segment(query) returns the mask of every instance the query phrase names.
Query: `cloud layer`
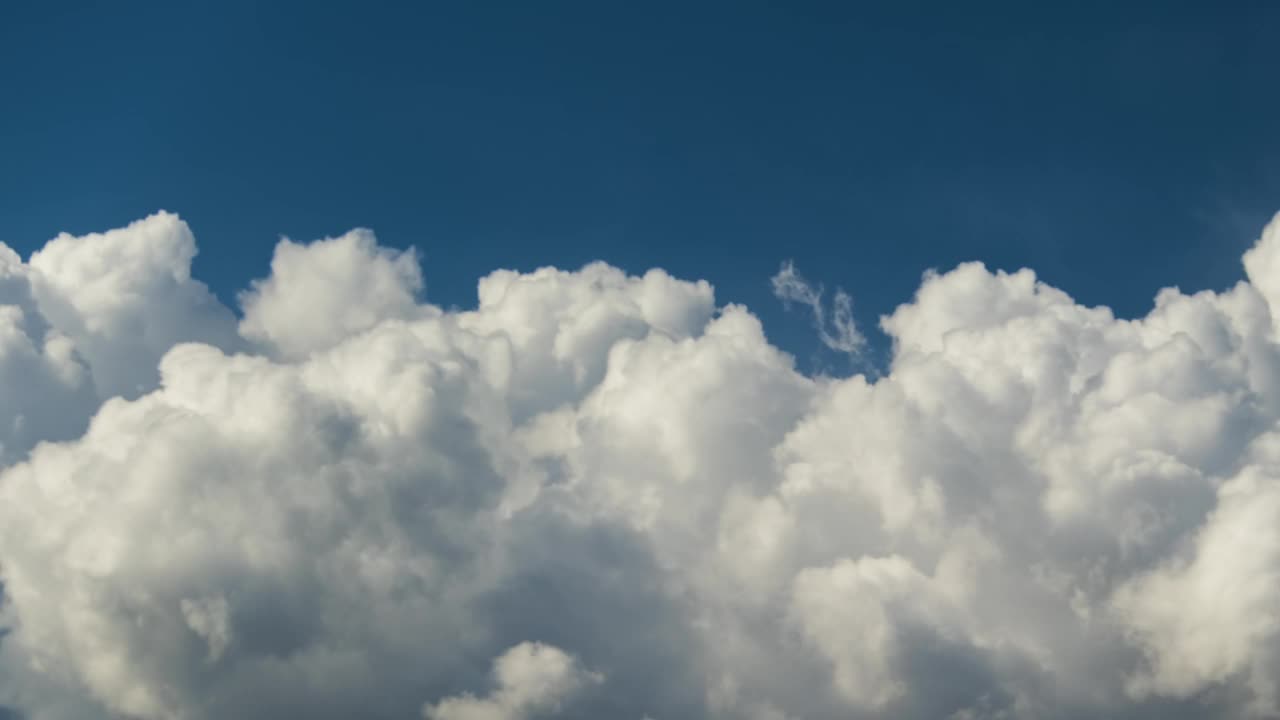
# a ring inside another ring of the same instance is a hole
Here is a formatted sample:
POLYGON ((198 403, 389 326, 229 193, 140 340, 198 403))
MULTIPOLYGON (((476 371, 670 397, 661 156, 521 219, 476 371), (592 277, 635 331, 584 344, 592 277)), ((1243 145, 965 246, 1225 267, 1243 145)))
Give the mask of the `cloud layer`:
MULTIPOLYGON (((652 271, 637 278, 600 263, 575 271, 495 272, 480 280, 476 309, 450 312, 426 303, 417 255, 381 248, 364 229, 308 244, 281 241, 268 274, 240 295, 238 313, 221 305, 189 272, 196 241, 181 219, 164 212, 102 235, 59 236, 26 261, 0 244, 0 620, 0 705, 30 720, 415 717, 443 720, 554 718, 1061 718, 1276 717, 1280 701, 1280 220, 1243 259, 1247 278, 1223 293, 1162 290, 1147 317, 1124 321, 1039 282, 1032 271, 992 272, 976 263, 925 276, 915 297, 881 321, 894 346, 892 365, 877 379, 812 377, 799 372, 744 306, 717 306, 711 286, 652 271)), ((863 342, 837 296, 833 321, 821 318, 821 300, 792 269, 774 281, 780 295, 814 308, 824 341, 854 350, 863 342)))

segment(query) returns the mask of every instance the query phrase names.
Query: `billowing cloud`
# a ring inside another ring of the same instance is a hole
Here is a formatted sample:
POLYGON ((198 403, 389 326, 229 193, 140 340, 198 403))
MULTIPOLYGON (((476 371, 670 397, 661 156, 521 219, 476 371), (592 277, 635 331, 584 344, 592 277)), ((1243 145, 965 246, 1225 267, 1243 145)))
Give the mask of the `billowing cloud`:
POLYGON ((84 423, 98 405, 88 369, 80 359, 70 338, 51 326, 38 308, 31 286, 31 270, 8 248, 0 244, 0 387, 5 388, 0 394, 0 462, 7 464, 23 457, 37 441, 69 439, 82 431, 84 423))
POLYGON ((76 238, 65 233, 50 241, 26 263, 8 247, 0 243, 0 411, 0 462, 7 464, 22 458, 35 443, 68 439, 81 433, 101 401, 117 396, 134 398, 155 388, 158 381, 157 365, 160 358, 179 341, 200 341, 231 350, 244 344, 235 331, 234 313, 217 302, 204 285, 190 278, 191 262, 196 252, 195 240, 186 224, 173 214, 161 212, 123 228, 76 238))
POLYGON ((511 648, 494 661, 493 675, 497 686, 488 697, 479 698, 470 694, 447 698, 424 708, 424 716, 430 720, 521 720, 537 713, 559 710, 565 700, 574 694, 584 685, 601 682, 602 676, 579 668, 575 659, 556 647, 526 642, 511 648))
POLYGON ((303 246, 283 238, 276 247, 269 278, 254 282, 252 288, 239 296, 245 314, 239 330, 247 338, 258 341, 286 357, 299 357, 334 345, 348 337, 389 319, 408 318, 420 312, 415 299, 423 284, 415 252, 400 252, 378 247, 370 230, 355 230, 336 238, 328 238, 303 246))
POLYGON ((29 259, 30 280, 40 309, 51 325, 72 339, 78 352, 86 359, 101 397, 121 396, 134 397, 155 387, 157 360, 175 344, 184 341, 199 341, 230 349, 239 346, 232 313, 218 302, 203 284, 190 278, 191 263, 196 253, 195 240, 187 224, 171 213, 160 212, 125 228, 78 237, 63 234, 50 241, 29 259))
MULTIPOLYGON (((367 230, 306 244, 281 241, 268 274, 240 295, 239 313, 220 305, 188 272, 196 243, 183 221, 164 213, 105 234, 57 238, 27 261, 0 245, 0 620, 0 711, 35 720, 261 718, 885 718, 1272 717, 1280 710, 1280 347, 1277 343, 1279 220, 1245 257, 1246 279, 1224 292, 1161 291, 1147 316, 1125 321, 1039 282, 1032 271, 992 272, 978 263, 926 274, 915 297, 881 320, 894 357, 880 377, 812 377, 798 371, 746 307, 716 304, 711 286, 654 270, 638 278, 601 263, 575 270, 497 271, 479 281, 477 307, 450 311, 426 303, 417 255, 381 248, 367 230)), ((839 300, 818 326, 840 349, 863 343, 839 300)), ((780 296, 822 310, 819 292, 785 269, 774 284, 780 296)))

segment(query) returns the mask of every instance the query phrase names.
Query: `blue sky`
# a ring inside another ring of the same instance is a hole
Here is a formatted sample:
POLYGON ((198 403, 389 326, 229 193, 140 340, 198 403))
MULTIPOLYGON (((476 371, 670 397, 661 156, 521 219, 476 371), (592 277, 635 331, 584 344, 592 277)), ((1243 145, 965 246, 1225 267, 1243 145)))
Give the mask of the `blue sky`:
POLYGON ((975 258, 1008 270, 1026 265, 1084 302, 1111 304, 1122 316, 1145 312, 1160 285, 1221 288, 1241 277, 1237 259, 1280 203, 1280 97, 1274 87, 1280 64, 1273 45, 1280 9, 1275 3, 1164 3, 1013 5, 790 3, 220 3, 6 4, 0 18, 0 238, 25 254, 61 230, 79 233, 115 227, 164 207, 188 219, 201 245, 195 272, 225 299, 263 272, 278 235, 306 240, 366 225, 386 244, 421 248, 430 301, 472 305, 475 280, 495 267, 575 266, 600 258, 635 272, 654 266, 715 283, 719 301, 745 302, 764 319, 769 335, 804 360, 814 360, 819 345, 797 311, 788 314, 770 294, 768 279, 787 258, 812 280, 849 290, 863 329, 912 295, 923 270, 975 258))

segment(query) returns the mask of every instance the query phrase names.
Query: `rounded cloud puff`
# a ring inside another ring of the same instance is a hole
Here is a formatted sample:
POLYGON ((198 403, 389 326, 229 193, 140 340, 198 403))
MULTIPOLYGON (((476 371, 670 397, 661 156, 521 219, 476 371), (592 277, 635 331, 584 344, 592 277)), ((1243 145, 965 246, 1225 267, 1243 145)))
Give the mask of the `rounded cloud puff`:
MULTIPOLYGON (((892 364, 879 379, 811 377, 799 372, 745 307, 716 305, 711 286, 653 271, 636 278, 601 263, 575 270, 497 271, 480 281, 476 309, 449 312, 424 302, 417 255, 381 248, 367 230, 304 245, 282 240, 267 276, 241 295, 239 320, 188 273, 196 243, 183 221, 164 212, 107 234, 56 238, 27 262, 0 245, 0 621, 0 712, 35 720, 261 718, 879 718, 1270 717, 1280 712, 1280 374, 1274 258, 1280 255, 1277 223, 1244 258, 1248 279, 1221 293, 1162 290, 1148 316, 1124 321, 1039 282, 1030 270, 992 273, 978 263, 926 275, 915 298, 881 321, 895 348, 892 364)), ((820 296, 792 272, 784 289, 820 315, 820 296)), ((837 306, 839 337, 862 338, 837 306)))

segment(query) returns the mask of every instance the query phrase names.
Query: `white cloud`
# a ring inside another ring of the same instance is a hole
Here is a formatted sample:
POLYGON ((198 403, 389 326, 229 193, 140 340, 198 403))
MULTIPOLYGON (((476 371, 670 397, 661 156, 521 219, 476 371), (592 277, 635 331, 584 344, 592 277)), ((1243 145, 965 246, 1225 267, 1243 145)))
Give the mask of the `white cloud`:
POLYGON ((0 384, 0 462, 20 459, 36 442, 68 439, 80 433, 101 400, 118 395, 133 398, 153 389, 158 381, 157 362, 176 342, 201 341, 229 349, 240 347, 232 313, 216 301, 203 284, 190 278, 190 264, 196 253, 195 240, 186 224, 173 214, 161 212, 123 228, 76 238, 65 233, 51 240, 27 262, 0 242, 0 384))
POLYGON ((38 307, 31 289, 30 270, 12 250, 0 243, 0 387, 5 388, 0 394, 0 464, 7 464, 21 458, 38 441, 67 439, 82 431, 84 423, 97 405, 91 377, 70 339, 50 325, 38 307))
POLYGON ((197 249, 188 225, 173 214, 160 212, 121 229, 75 237, 62 233, 30 258, 31 279, 39 307, 52 326, 71 338, 80 354, 87 359, 100 395, 135 397, 155 387, 157 360, 176 343, 195 340, 230 349, 238 346, 233 315, 214 298, 203 284, 190 278, 190 268, 197 249))
POLYGON ((795 578, 791 611, 810 642, 832 663, 835 687, 852 703, 878 710, 910 690, 894 666, 901 662, 902 642, 899 634, 906 625, 921 625, 926 631, 947 633, 962 629, 955 618, 948 617, 949 609, 929 578, 924 576, 908 561, 898 556, 842 560, 829 567, 803 569, 795 578))
POLYGON ((1113 600, 1120 614, 1138 637, 1151 665, 1130 679, 1129 690, 1136 695, 1163 694, 1187 698, 1204 688, 1243 674, 1256 693, 1251 705, 1263 715, 1275 713, 1280 667, 1280 589, 1277 577, 1280 567, 1280 484, 1276 468, 1251 467, 1219 488, 1219 504, 1199 533, 1189 557, 1176 557, 1120 587, 1113 600))
POLYGON ((371 231, 358 229, 336 238, 327 238, 304 246, 283 238, 275 249, 270 276, 239 296, 245 314, 239 329, 245 337, 259 342, 287 357, 297 357, 333 346, 345 338, 391 318, 408 318, 420 311, 414 300, 423 285, 415 251, 399 252, 378 246, 371 231))
POLYGON ((493 676, 497 686, 488 696, 481 698, 471 695, 450 697, 424 708, 424 716, 430 720, 523 720, 534 713, 558 710, 564 702, 584 686, 604 680, 599 674, 583 670, 574 658, 554 646, 525 642, 511 648, 494 661, 493 676))
POLYGON ((857 328, 852 313, 852 298, 841 289, 837 289, 832 301, 832 315, 828 318, 823 302, 824 289, 820 286, 815 287, 807 282, 799 273, 792 262, 788 261, 783 264, 778 273, 771 278, 773 293, 785 304, 796 302, 806 306, 811 310, 815 328, 823 345, 834 351, 854 357, 859 355, 866 343, 865 338, 857 328))
MULTIPOLYGON (((366 230, 307 245, 281 241, 269 275, 243 294, 241 322, 188 275, 195 239, 177 217, 163 213, 107 234, 57 238, 27 262, 0 246, 0 619, 0 702, 35 720, 312 717, 564 718, 1268 717, 1279 711, 1280 603, 1280 356, 1271 268, 1280 220, 1246 256, 1247 280, 1221 293, 1161 291, 1147 317, 1121 321, 1038 281, 1032 272, 992 273, 977 263, 926 275, 916 296, 881 321, 895 345, 892 365, 881 378, 808 377, 771 344, 748 308, 716 305, 711 286, 654 271, 637 278, 600 263, 577 270, 497 271, 479 281, 477 308, 449 312, 424 303, 416 255, 380 248, 366 230)), ((862 342, 837 302, 835 319, 818 318, 824 333, 852 349, 862 342)), ((778 293, 822 311, 819 293, 784 271, 778 293)))

